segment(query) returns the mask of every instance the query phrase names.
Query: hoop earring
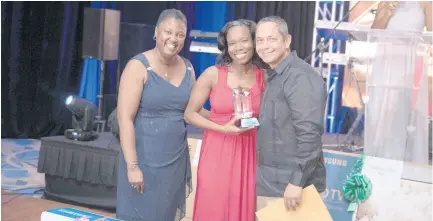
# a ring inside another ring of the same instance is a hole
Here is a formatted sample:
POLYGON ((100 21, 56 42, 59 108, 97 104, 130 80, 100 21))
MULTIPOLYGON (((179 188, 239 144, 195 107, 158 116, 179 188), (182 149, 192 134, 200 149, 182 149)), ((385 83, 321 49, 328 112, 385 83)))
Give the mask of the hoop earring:
POLYGON ((154 35, 153 40, 156 40, 156 36, 155 37, 154 35))

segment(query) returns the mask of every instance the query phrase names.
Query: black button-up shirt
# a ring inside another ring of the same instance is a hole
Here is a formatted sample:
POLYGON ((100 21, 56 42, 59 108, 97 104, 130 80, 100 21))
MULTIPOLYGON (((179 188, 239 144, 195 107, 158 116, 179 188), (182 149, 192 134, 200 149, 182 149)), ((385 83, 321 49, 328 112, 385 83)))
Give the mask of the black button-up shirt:
POLYGON ((288 183, 298 186, 305 187, 313 183, 320 193, 326 189, 326 171, 324 165, 321 139, 323 131, 324 114, 327 94, 325 81, 309 64, 298 58, 294 50, 273 70, 268 71, 268 81, 261 101, 257 142, 257 196, 282 197, 288 183))

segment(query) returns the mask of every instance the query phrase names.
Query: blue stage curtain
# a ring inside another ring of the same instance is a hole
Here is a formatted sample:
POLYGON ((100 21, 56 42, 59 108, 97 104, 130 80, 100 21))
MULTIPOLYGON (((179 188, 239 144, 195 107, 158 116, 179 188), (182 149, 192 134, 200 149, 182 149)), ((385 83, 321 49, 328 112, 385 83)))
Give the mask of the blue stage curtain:
MULTIPOLYGON (((93 102, 98 106, 98 102, 97 95, 99 94, 100 82, 101 61, 94 59, 85 59, 83 62, 83 69, 82 76, 80 84, 79 96, 93 102)), ((103 75, 108 77, 104 82, 104 92, 113 93, 117 93, 117 86, 116 69, 117 61, 105 61, 105 72, 108 72, 108 76, 107 74, 103 75)), ((91 1, 91 8, 104 8, 115 9, 115 5, 114 2, 98 1, 91 1)))
POLYGON ((100 61, 96 59, 92 59, 88 58, 90 59, 85 59, 83 63, 83 67, 82 78, 80 84, 79 96, 88 100, 91 101, 97 105, 98 105, 98 101, 97 96, 99 94, 100 84, 100 73, 101 61, 100 61))
MULTIPOLYGON (((225 1, 201 1, 195 3, 195 14, 194 29, 206 32, 219 32, 224 25, 227 21, 227 2, 225 1)), ((216 61, 216 56, 211 54, 203 53, 194 53, 192 61, 194 66, 197 79, 203 71, 210 66, 215 65, 216 61)), ((204 107, 209 110, 210 108, 210 104, 208 100, 204 107)), ((216 40, 199 40, 201 41, 212 42, 216 42, 216 40)))

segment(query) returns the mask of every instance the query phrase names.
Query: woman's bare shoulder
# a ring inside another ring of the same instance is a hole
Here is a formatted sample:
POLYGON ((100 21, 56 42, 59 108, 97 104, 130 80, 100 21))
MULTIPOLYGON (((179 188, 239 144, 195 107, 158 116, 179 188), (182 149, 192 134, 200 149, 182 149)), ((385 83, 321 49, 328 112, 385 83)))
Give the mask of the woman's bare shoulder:
POLYGON ((122 73, 122 77, 135 79, 138 80, 143 80, 147 79, 147 70, 143 63, 140 61, 136 59, 133 59, 129 60, 122 73))
POLYGON ((215 66, 211 66, 207 68, 206 68, 200 76, 201 77, 205 78, 209 80, 216 81, 218 78, 218 74, 219 70, 217 66, 213 65, 215 66))

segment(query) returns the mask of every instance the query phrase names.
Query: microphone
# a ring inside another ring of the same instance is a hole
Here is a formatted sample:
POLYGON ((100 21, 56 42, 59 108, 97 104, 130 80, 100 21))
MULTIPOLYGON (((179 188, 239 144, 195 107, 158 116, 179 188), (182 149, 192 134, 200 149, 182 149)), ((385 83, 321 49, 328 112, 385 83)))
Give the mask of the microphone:
POLYGON ((327 36, 322 40, 320 41, 316 47, 304 60, 304 61, 308 62, 311 58, 313 54, 314 54, 319 50, 325 49, 324 48, 324 44, 325 40, 330 38, 333 34, 334 35, 336 30, 339 26, 350 14, 357 6, 360 2, 359 0, 343 17, 335 26, 332 30, 332 33, 327 36))
MULTIPOLYGON (((321 41, 320 41, 316 47, 304 60, 306 62, 307 62, 311 59, 312 55, 316 53, 319 50, 324 49, 324 42, 325 40, 330 38, 331 36, 335 34, 335 32, 339 26, 350 14, 357 6, 360 2, 359 0, 343 17, 332 29, 332 33, 327 36, 321 41)), ((377 14, 385 9, 387 9, 385 6, 384 8, 378 9, 372 9, 369 11, 373 14, 377 14)), ((397 6, 398 2, 399 1, 392 1, 391 3, 391 7, 395 8, 397 6)))

